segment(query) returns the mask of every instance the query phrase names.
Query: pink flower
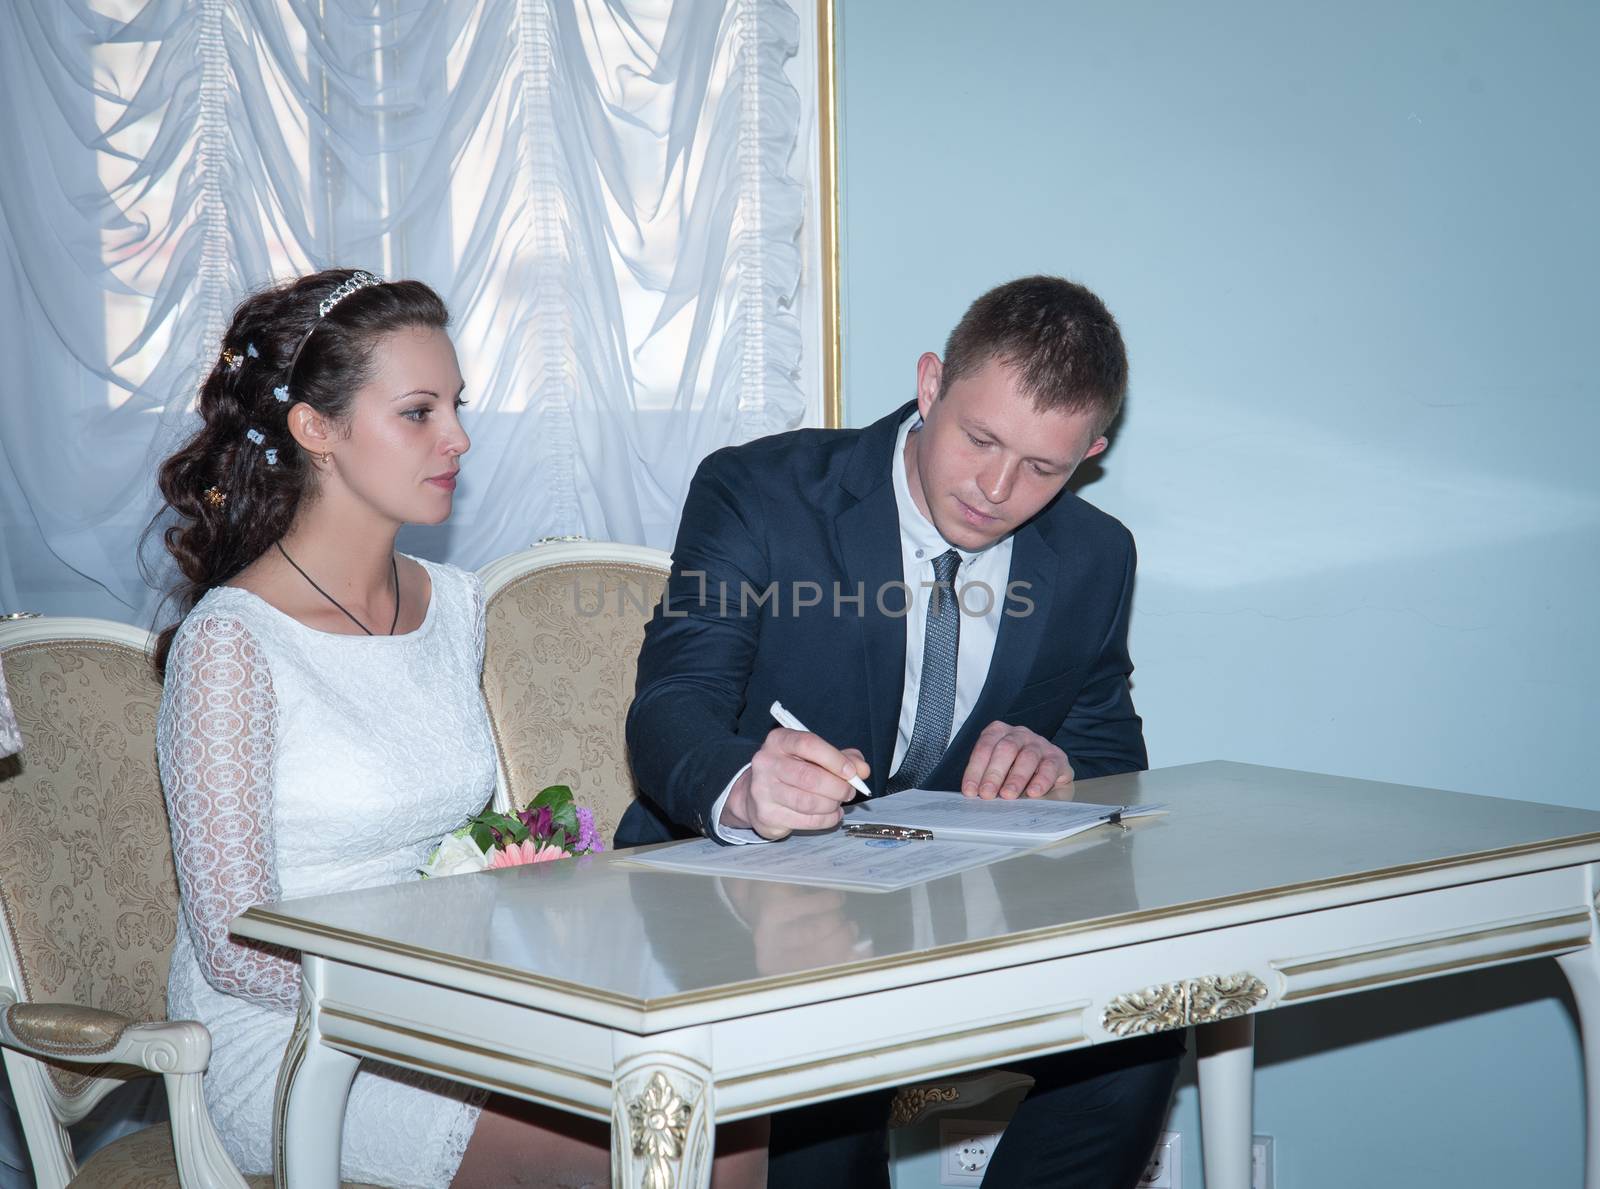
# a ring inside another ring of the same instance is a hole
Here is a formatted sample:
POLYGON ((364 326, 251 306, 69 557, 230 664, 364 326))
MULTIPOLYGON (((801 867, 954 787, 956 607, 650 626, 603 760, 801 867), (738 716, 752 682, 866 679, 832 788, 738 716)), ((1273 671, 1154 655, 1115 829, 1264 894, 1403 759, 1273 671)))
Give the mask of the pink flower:
POLYGON ((566 852, 555 846, 547 846, 542 849, 537 849, 533 840, 530 839, 521 843, 511 844, 493 853, 488 864, 488 869, 495 869, 557 860, 567 857, 566 852))

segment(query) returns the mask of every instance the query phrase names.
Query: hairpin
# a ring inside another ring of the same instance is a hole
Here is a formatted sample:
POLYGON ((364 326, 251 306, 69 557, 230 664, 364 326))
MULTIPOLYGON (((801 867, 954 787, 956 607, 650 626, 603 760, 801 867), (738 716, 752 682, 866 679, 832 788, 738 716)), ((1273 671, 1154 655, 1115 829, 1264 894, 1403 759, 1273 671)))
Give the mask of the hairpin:
POLYGON ((213 509, 221 508, 224 504, 227 497, 226 493, 215 486, 211 486, 203 491, 202 496, 206 504, 213 509))
POLYGON ((253 343, 247 343, 246 353, 249 358, 259 358, 259 352, 253 343))
POLYGON ((289 402, 289 389, 287 384, 274 387, 273 391, 273 395, 277 401, 284 403, 289 402))
POLYGON ((276 466, 278 459, 278 452, 276 448, 268 448, 265 452, 265 457, 266 461, 269 466, 276 466))
POLYGON ((231 370, 236 370, 242 362, 242 358, 239 353, 231 348, 224 348, 221 357, 225 365, 231 370))
POLYGON ((246 436, 249 441, 258 446, 262 444, 265 440, 264 436, 258 429, 250 428, 247 432, 246 436))

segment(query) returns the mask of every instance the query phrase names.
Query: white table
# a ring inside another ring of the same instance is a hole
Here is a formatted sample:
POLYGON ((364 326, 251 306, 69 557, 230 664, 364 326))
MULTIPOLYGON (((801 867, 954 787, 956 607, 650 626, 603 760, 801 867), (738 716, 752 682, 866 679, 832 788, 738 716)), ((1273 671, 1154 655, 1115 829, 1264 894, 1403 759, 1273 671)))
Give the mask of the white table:
POLYGON ((918 949, 939 883, 891 894, 836 894, 640 869, 608 856, 261 906, 235 921, 235 933, 303 951, 302 1014, 280 1078, 280 1174, 293 1189, 335 1186, 344 1102, 360 1056, 374 1057, 612 1122, 614 1184, 638 1187, 652 1165, 658 1185, 706 1186, 715 1124, 852 1093, 1194 1023, 1197 1027, 1205 1173, 1209 1189, 1248 1187, 1254 1011, 1494 965, 1554 955, 1571 983, 1581 1016, 1588 1096, 1586 1185, 1600 1189, 1600 967, 1594 946, 1600 813, 1214 761, 1081 784, 1083 800, 1170 803, 1171 814, 1093 833, 989 868, 1001 913, 971 913, 959 937, 918 949), (809 895, 816 952, 769 944, 792 934, 761 927, 793 906, 809 895), (753 936, 730 906, 757 922, 753 936))

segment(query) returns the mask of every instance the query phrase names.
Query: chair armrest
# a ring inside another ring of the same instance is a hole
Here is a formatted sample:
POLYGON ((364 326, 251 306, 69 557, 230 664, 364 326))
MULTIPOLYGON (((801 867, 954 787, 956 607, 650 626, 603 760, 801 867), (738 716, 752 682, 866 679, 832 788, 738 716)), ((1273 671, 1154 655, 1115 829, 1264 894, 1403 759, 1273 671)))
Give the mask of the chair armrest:
MULTIPOLYGON (((212 1050, 210 1032, 198 1021, 136 1021, 126 1015, 69 1004, 17 1002, 14 991, 0 988, 0 1043, 37 1059, 93 1065, 133 1066, 163 1075, 171 1117, 171 1138, 179 1185, 211 1189, 249 1189, 246 1182, 231 1161, 205 1107, 202 1083, 212 1050)), ((66 1183, 76 1170, 64 1125, 82 1117, 82 1110, 65 1118, 46 1078, 40 1076, 27 1101, 53 1123, 59 1142, 56 1183, 66 1183)))
POLYGON ((209 1062, 212 1041, 207 1028, 195 1021, 160 1021, 138 1022, 127 1016, 73 1004, 17 1003, 13 994, 0 990, 0 1043, 41 1059, 92 1065, 123 1064, 163 1074, 203 1073, 209 1062))

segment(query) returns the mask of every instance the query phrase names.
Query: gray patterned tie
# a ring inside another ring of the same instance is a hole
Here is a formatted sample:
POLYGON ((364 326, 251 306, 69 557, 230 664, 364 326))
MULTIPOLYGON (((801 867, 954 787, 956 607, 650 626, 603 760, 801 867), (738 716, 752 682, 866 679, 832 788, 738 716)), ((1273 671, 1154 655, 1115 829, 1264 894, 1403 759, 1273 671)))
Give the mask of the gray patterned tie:
POLYGON ((953 548, 933 561, 937 586, 933 590, 926 623, 920 681, 912 737, 898 770, 889 778, 887 793, 920 786, 938 765, 949 743, 955 706, 960 619, 960 607, 953 582, 961 559, 953 548))

